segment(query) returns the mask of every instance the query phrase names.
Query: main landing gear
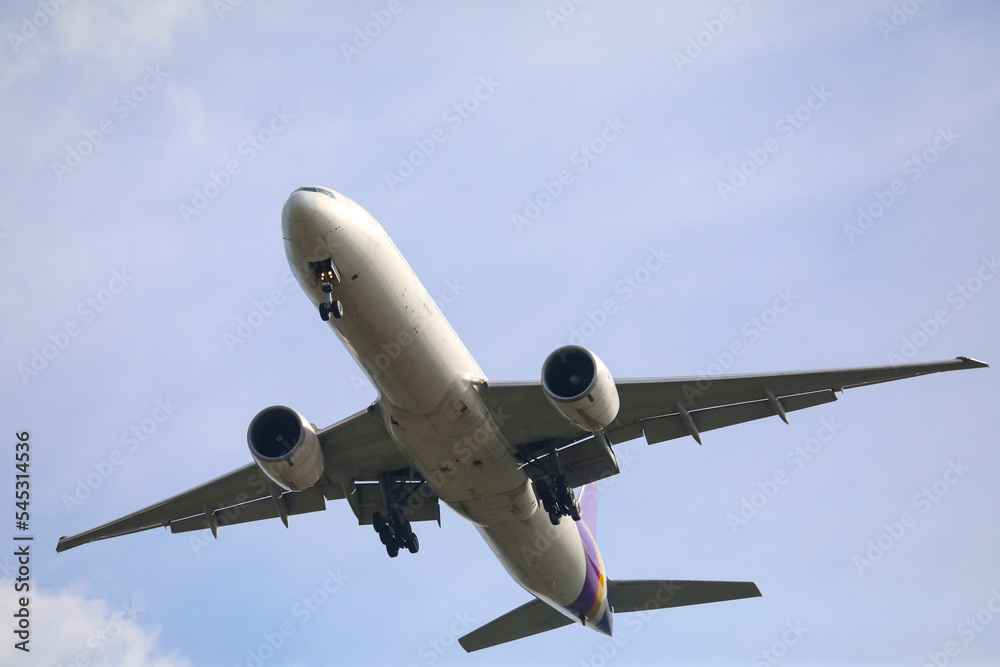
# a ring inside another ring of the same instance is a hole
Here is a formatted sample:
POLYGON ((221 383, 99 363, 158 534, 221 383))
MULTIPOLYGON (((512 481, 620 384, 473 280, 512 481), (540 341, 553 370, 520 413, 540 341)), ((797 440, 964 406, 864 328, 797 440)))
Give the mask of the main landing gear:
POLYGON ((411 553, 416 554, 419 549, 419 541, 416 534, 412 530, 410 524, 399 507, 394 507, 390 512, 388 518, 378 511, 373 514, 373 526, 390 557, 395 558, 398 554, 401 548, 405 548, 411 553))
POLYGON ((343 316, 344 310, 342 303, 333 297, 332 293, 335 285, 339 285, 341 281, 339 273, 331 258, 318 262, 310 262, 309 266, 314 278, 327 295, 328 301, 319 304, 319 313, 323 321, 328 321, 332 315, 337 320, 343 316))
POLYGON ((569 516, 575 521, 580 521, 581 517, 580 505, 564 474, 560 471, 557 453, 554 447, 549 446, 545 455, 536 457, 530 460, 521 459, 527 465, 531 465, 543 471, 547 477, 535 478, 533 483, 537 497, 543 508, 548 514, 552 525, 558 525, 562 516, 569 516))
POLYGON ((401 549, 406 548, 411 554, 416 554, 419 549, 419 541, 401 507, 406 498, 400 498, 401 492, 397 487, 394 473, 385 473, 380 478, 379 483, 385 507, 389 508, 388 516, 384 515, 380 512, 375 512, 372 517, 372 524, 388 554, 392 558, 396 557, 401 549))
POLYGON ((581 521, 580 506, 572 488, 568 484, 564 475, 556 474, 547 481, 543 479, 536 480, 534 484, 537 496, 544 510, 548 513, 552 525, 558 525, 562 516, 569 516, 575 521, 581 521))

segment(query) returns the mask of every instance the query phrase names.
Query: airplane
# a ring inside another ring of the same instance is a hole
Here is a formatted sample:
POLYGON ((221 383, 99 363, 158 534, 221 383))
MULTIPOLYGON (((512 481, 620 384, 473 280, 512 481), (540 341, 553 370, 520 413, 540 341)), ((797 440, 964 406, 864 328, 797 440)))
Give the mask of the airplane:
POLYGON ((939 372, 989 367, 970 357, 934 362, 824 370, 693 377, 616 379, 596 353, 576 344, 559 347, 544 360, 538 381, 490 382, 380 224, 362 207, 342 194, 320 186, 302 186, 290 194, 282 209, 282 232, 287 259, 300 286, 377 389, 379 397, 365 409, 321 430, 286 405, 265 408, 250 421, 247 438, 253 462, 176 496, 57 542, 58 553, 97 540, 165 526, 173 533, 210 529, 216 538, 220 527, 278 517, 287 528, 290 516, 323 510, 329 500, 345 500, 361 525, 372 525, 390 557, 420 550, 412 522, 440 521, 440 502, 473 524, 512 578, 533 597, 528 602, 460 638, 460 645, 471 652, 576 623, 611 636, 614 614, 762 596, 755 582, 610 579, 595 541, 595 483, 620 471, 613 446, 642 437, 650 444, 690 436, 700 444, 705 431, 772 416, 788 421, 787 413, 831 402, 845 389, 939 372))

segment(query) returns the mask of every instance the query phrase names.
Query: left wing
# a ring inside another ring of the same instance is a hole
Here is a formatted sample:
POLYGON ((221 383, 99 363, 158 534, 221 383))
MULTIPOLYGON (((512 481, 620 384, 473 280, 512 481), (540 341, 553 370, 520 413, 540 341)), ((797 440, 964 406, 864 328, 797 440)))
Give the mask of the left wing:
MULTIPOLYGON (((948 361, 810 371, 692 377, 625 379, 615 381, 620 399, 618 417, 604 430, 610 443, 616 444, 644 436, 649 444, 690 435, 701 444, 701 432, 771 416, 778 416, 787 422, 786 413, 836 400, 835 391, 938 372, 988 367, 986 363, 966 357, 948 361)), ((564 453, 572 464, 582 466, 599 458, 602 447, 587 432, 568 421, 546 399, 540 384, 536 382, 489 382, 478 388, 510 445, 522 453, 566 446, 588 438, 564 453)), ((574 487, 591 481, 585 477, 573 479, 574 487)))
MULTIPOLYGON (((410 466, 387 433, 378 406, 374 405, 318 432, 323 451, 326 471, 316 486, 300 492, 286 492, 269 480, 256 463, 251 463, 190 490, 77 535, 60 538, 57 547, 59 552, 90 542, 160 527, 168 527, 174 533, 210 528, 216 535, 219 527, 269 518, 281 518, 287 527, 289 515, 325 510, 325 500, 346 499, 361 523, 371 523, 371 514, 381 508, 382 502, 378 486, 374 483, 383 473, 408 470, 410 466)), ((440 520, 438 500, 435 496, 407 517, 411 521, 440 520)), ((421 480, 403 479, 403 490, 418 487, 421 480)))

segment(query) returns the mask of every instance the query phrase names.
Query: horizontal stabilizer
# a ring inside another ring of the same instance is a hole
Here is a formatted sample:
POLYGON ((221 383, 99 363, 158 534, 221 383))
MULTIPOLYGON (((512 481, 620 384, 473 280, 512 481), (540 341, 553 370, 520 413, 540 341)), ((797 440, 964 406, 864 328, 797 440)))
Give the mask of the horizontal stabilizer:
POLYGON ((673 580, 609 580, 608 585, 609 600, 613 611, 618 613, 640 611, 707 603, 762 596, 755 582, 695 581, 673 580))
POLYGON ((535 599, 490 622, 459 639, 460 645, 468 652, 479 650, 572 624, 572 620, 539 599, 535 599))

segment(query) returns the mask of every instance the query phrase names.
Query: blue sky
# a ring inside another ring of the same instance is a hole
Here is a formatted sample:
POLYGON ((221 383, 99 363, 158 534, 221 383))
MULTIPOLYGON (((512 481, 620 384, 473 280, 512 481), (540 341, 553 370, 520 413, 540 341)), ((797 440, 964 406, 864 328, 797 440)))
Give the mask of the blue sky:
MULTIPOLYGON (((1000 605, 996 370, 956 373, 849 391, 835 404, 705 435, 703 448, 689 440, 622 446, 625 471, 602 487, 598 541, 611 577, 755 580, 764 598, 618 618, 618 642, 573 627, 468 656, 453 638, 527 601, 470 526, 446 509, 442 528, 420 525, 421 553, 389 561, 374 534, 336 502, 323 513, 223 530, 219 539, 151 531, 54 554, 56 540, 172 495, 249 462, 245 427, 266 406, 286 403, 323 426, 366 406, 375 392, 288 276, 279 232, 281 203, 300 184, 320 183, 354 198, 382 223, 491 379, 534 379, 547 353, 578 335, 620 377, 809 369, 971 356, 1000 361, 996 157, 1000 152, 1000 9, 992 3, 897 2, 507 3, 256 3, 111 1, 66 3, 8 2, 2 9, 0 271, 4 280, 0 417, 9 458, 0 493, 12 498, 14 432, 31 430, 35 649, 28 658, 0 645, 4 664, 215 665, 431 664, 867 664, 994 664, 1000 652, 1000 605), (670 255, 654 272, 641 270, 653 254, 670 255), (259 323, 236 345, 240 320, 259 323)), ((7 556, 0 595, 5 614, 14 607, 7 556)))

